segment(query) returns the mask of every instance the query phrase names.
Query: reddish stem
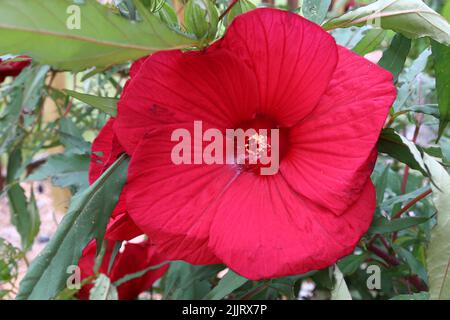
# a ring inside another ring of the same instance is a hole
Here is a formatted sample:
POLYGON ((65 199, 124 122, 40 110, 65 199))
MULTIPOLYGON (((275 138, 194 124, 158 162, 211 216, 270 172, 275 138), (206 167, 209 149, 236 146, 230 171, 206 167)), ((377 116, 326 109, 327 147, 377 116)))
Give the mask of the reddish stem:
POLYGON ((231 2, 227 9, 220 15, 219 20, 222 20, 230 11, 234 6, 235 5, 237 4, 238 0, 231 0, 231 2))
POLYGON ((396 219, 400 218, 401 215, 407 211, 418 202, 427 196, 432 193, 432 192, 431 188, 430 188, 413 199, 409 202, 395 214, 394 215, 392 218, 392 219, 396 219))
POLYGON ((376 239, 379 239, 385 248, 389 251, 391 250, 391 248, 389 244, 385 238, 380 234, 375 234, 369 242, 369 245, 373 245, 376 239))
POLYGON ((73 97, 71 97, 69 101, 66 109, 63 115, 64 118, 68 116, 68 115, 71 111, 73 104, 73 97))
POLYGON ((390 255, 376 246, 372 244, 368 244, 367 248, 376 255, 386 261, 389 265, 394 266, 396 266, 400 264, 400 261, 396 258, 390 255))
POLYGON ((406 190, 407 180, 408 182, 409 170, 409 166, 406 166, 405 169, 402 181, 401 190, 401 194, 405 194, 406 190))

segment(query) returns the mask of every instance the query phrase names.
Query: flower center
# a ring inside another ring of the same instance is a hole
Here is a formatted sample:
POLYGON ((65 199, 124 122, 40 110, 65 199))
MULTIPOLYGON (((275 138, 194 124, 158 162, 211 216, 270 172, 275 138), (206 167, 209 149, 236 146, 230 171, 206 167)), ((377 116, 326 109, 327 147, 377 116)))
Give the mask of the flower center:
POLYGON ((240 123, 235 130, 235 161, 242 170, 251 171, 260 175, 272 175, 278 173, 279 164, 288 151, 288 128, 282 128, 273 120, 263 115, 257 114, 253 119, 240 123))

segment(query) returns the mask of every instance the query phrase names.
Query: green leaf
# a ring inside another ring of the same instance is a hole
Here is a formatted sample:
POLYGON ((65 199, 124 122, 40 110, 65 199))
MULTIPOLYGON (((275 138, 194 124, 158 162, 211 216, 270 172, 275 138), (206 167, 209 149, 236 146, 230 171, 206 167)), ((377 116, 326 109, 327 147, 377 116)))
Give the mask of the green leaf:
POLYGON ((450 2, 447 1, 444 6, 442 10, 442 15, 448 20, 446 21, 450 21, 450 2))
POLYGON ((163 3, 162 1, 161 7, 157 12, 158 15, 160 19, 168 25, 171 26, 176 26, 178 25, 178 21, 177 16, 174 9, 170 6, 170 4, 164 1, 163 3))
POLYGON ((101 273, 94 282, 94 286, 90 289, 89 300, 118 300, 118 295, 117 288, 112 284, 110 279, 106 275, 101 273))
POLYGON ((20 259, 21 252, 11 244, 2 238, 0 238, 0 285, 10 281, 16 279, 19 273, 19 268, 18 263, 20 259))
POLYGON ((45 83, 45 79, 50 67, 46 65, 42 66, 39 66, 32 68, 27 69, 28 74, 23 76, 26 77, 24 90, 23 95, 23 105, 24 109, 28 112, 32 112, 38 104, 42 97, 43 90, 45 83))
POLYGON ((235 17, 243 13, 247 12, 256 8, 255 4, 248 0, 238 0, 226 16, 225 21, 225 25, 228 26, 232 21, 235 17))
POLYGON ((100 97, 92 95, 80 93, 75 91, 65 89, 64 92, 70 96, 74 97, 74 98, 91 106, 98 109, 103 112, 113 117, 117 117, 117 105, 118 99, 105 97, 100 97))
POLYGON ((384 201, 380 206, 380 208, 386 211, 390 211, 394 205, 399 204, 401 204, 411 200, 428 190, 429 189, 428 185, 423 187, 406 194, 404 194, 390 198, 389 199, 384 201))
POLYGON ((53 184, 60 187, 72 187, 79 191, 85 189, 89 186, 88 177, 88 172, 90 161, 89 155, 71 154, 62 153, 64 154, 57 154, 49 156, 46 163, 40 167, 29 176, 28 176, 27 181, 40 181, 51 177, 53 184))
POLYGON ((424 164, 430 172, 433 181, 432 188, 432 194, 434 203, 437 210, 437 224, 432 230, 429 244, 426 252, 428 273, 429 277, 429 286, 431 299, 442 299, 446 300, 450 299, 450 177, 446 169, 435 160, 426 154, 424 156, 424 164))
POLYGON ((352 298, 342 273, 339 269, 338 266, 335 266, 334 271, 335 284, 331 293, 331 300, 352 300, 352 298))
POLYGON ((28 229, 28 242, 30 248, 34 241, 34 240, 38 234, 41 224, 40 216, 38 207, 37 206, 35 195, 33 190, 32 188, 30 198, 28 202, 28 206, 27 206, 29 217, 28 221, 29 225, 27 229, 28 229))
POLYGON ((219 282, 217 286, 206 295, 202 300, 219 300, 223 298, 249 281, 245 278, 235 273, 230 269, 225 275, 219 282))
POLYGON ((362 253, 364 254, 356 255, 350 255, 340 260, 337 264, 341 272, 346 275, 350 275, 357 271, 367 258, 367 253, 362 253))
POLYGON ((418 161, 413 153, 409 147, 404 141, 408 141, 402 137, 391 128, 386 128, 388 129, 383 129, 377 144, 378 150, 379 152, 388 154, 390 156, 407 165, 411 168, 422 172, 422 174, 427 175, 426 171, 424 170, 422 165, 418 161))
POLYGON ((439 110, 440 118, 440 122, 438 136, 438 140, 442 135, 444 131, 450 120, 450 50, 450 46, 446 46, 432 40, 431 42, 432 46, 432 54, 434 61, 434 67, 436 79, 436 87, 438 99, 439 110))
POLYGON ((371 24, 385 29, 389 29, 399 33, 410 39, 415 39, 427 36, 443 44, 450 45, 450 25, 445 19, 420 0, 380 0, 349 12, 339 17, 330 20, 323 26, 326 30, 356 26, 362 26, 371 24))
POLYGON ((409 266, 412 272, 412 273, 418 275, 426 284, 428 280, 428 277, 427 272, 425 268, 410 251, 396 244, 393 244, 392 247, 402 260, 404 260, 409 266))
POLYGON ((17 179, 21 169, 22 162, 21 149, 17 147, 9 156, 6 182, 11 185, 7 192, 11 216, 11 222, 16 228, 21 238, 22 249, 26 252, 32 245, 39 231, 40 225, 40 220, 39 213, 33 191, 31 194, 30 200, 28 203, 24 190, 15 179, 17 179))
POLYGON ((386 31, 381 29, 369 29, 366 34, 356 45, 352 50, 356 53, 362 56, 363 56, 377 49, 385 37, 386 33, 386 31))
POLYGON ((440 118, 439 109, 438 110, 438 105, 434 104, 427 104, 423 105, 416 105, 405 108, 404 111, 409 111, 426 114, 430 115, 438 119, 440 118))
POLYGON ((417 88, 417 79, 420 74, 424 71, 428 62, 428 59, 431 54, 431 49, 427 48, 415 59, 409 68, 405 70, 406 71, 399 76, 399 80, 398 82, 402 84, 398 89, 397 97, 394 103, 393 107, 396 112, 401 110, 404 106, 408 99, 411 95, 417 88))
POLYGON ((405 37, 400 34, 396 34, 392 40, 390 46, 384 53, 378 64, 383 68, 389 71, 393 74, 394 80, 396 82, 400 74, 404 67, 406 59, 409 53, 411 46, 411 40, 405 37))
POLYGON ((0 115, 0 154, 2 154, 10 149, 13 144, 19 142, 23 136, 23 132, 19 128, 18 124, 23 108, 23 95, 19 88, 16 88, 11 95, 11 100, 7 107, 5 107, 0 115))
POLYGON ((431 217, 406 217, 390 220, 383 218, 376 219, 372 224, 368 232, 373 234, 380 233, 380 234, 385 233, 389 233, 398 231, 412 227, 428 221, 431 217))
POLYGON ((102 175, 97 181, 86 190, 78 194, 73 198, 68 211, 58 228, 55 234, 46 247, 32 263, 21 283, 17 299, 50 299, 54 297, 65 287, 68 276, 66 272, 68 266, 76 265, 86 245, 95 237, 99 248, 110 215, 119 199, 120 193, 126 179, 128 159, 124 154, 109 168, 102 175))
POLYGON ((168 299, 175 300, 180 299, 184 300, 191 299, 202 299, 211 289, 210 278, 216 277, 217 273, 226 268, 222 265, 211 265, 199 266, 180 261, 175 261, 170 264, 171 265, 162 282, 164 295, 164 299, 168 299))
POLYGON ((134 273, 130 274, 128 274, 114 282, 114 285, 117 287, 127 282, 138 278, 141 277, 150 271, 156 270, 170 263, 167 261, 154 266, 150 266, 144 269, 134 273))
POLYGON ((59 134, 61 142, 64 145, 66 154, 90 154, 91 146, 87 141, 85 141, 82 135, 82 132, 76 125, 73 121, 67 118, 61 118, 59 122, 60 124, 60 129, 59 134))
MULTIPOLYGON (((122 247, 123 241, 114 241, 113 250, 110 257, 108 264, 107 274, 108 273, 109 275, 111 271, 116 258, 119 252, 121 247, 122 247)), ((99 266, 100 268, 101 264, 101 262, 99 266)), ((110 245, 110 243, 106 244, 109 245, 110 245)), ((102 259, 103 261, 103 258, 102 259)))
POLYGON ((331 3, 331 0, 304 0, 301 9, 304 17, 311 21, 316 22, 314 23, 320 24, 325 20, 327 13, 331 3))
POLYGON ((44 1, 26 0, 1 0, 0 8, 0 54, 8 53, 29 55, 35 60, 42 64, 47 64, 60 69, 78 71, 94 66, 103 67, 137 59, 159 50, 191 47, 195 44, 195 40, 171 29, 157 17, 144 8, 140 2, 135 1, 142 17, 141 21, 130 21, 114 13, 105 6, 101 5, 94 0, 87 0, 76 4, 71 0, 48 0, 44 1))
POLYGON ((94 260, 94 264, 93 273, 96 274, 98 273, 102 264, 108 244, 108 240, 104 239, 101 244, 100 249, 101 250, 97 250, 97 254, 94 260))
POLYGON ((378 207, 383 201, 384 200, 384 196, 388 181, 389 167, 390 166, 386 166, 383 171, 374 181, 374 182, 376 189, 376 201, 378 207))

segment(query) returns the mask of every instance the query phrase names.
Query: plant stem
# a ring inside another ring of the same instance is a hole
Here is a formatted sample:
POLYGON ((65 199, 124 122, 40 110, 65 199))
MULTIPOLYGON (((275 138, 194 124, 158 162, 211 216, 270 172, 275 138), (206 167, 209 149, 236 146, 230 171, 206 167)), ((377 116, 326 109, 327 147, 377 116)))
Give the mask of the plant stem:
POLYGON ((219 20, 219 21, 223 19, 230 11, 234 6, 235 5, 237 4, 238 0, 231 0, 230 4, 224 12, 220 15, 219 20))
MULTIPOLYGON (((424 198, 432 192, 431 188, 416 197, 409 202, 395 214, 393 215, 392 219, 396 219, 400 218, 400 216, 408 210, 418 202, 424 198)), ((394 242, 397 238, 398 232, 394 232, 392 235, 392 241, 394 242)))
POLYGON ((418 202, 427 196, 432 193, 432 192, 431 188, 430 188, 413 199, 409 202, 396 213, 392 218, 392 219, 396 219, 400 218, 401 215, 407 211, 418 202))
POLYGON ((367 248, 373 253, 384 260, 385 261, 391 266, 396 266, 400 264, 401 262, 396 258, 390 255, 386 252, 382 250, 376 246, 372 244, 368 244, 367 248))

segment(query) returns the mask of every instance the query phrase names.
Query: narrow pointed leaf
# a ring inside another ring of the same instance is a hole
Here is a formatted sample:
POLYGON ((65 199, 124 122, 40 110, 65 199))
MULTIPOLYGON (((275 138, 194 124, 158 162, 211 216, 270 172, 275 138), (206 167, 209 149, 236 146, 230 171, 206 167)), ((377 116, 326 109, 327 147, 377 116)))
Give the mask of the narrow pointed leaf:
POLYGON ((214 289, 209 292, 203 299, 206 300, 220 300, 240 287, 248 281, 247 279, 237 274, 230 270, 229 270, 214 289))
POLYGON ((84 248, 95 237, 99 246, 103 237, 109 217, 117 202, 126 178, 128 160, 127 156, 122 156, 88 189, 74 197, 69 208, 68 212, 60 224, 56 233, 41 253, 32 263, 21 283, 17 299, 52 299, 65 287, 67 280, 70 275, 66 273, 67 267, 77 264, 84 248))
POLYGON ((21 238, 22 250, 26 253, 32 245, 39 231, 40 225, 40 220, 39 213, 33 191, 31 194, 30 200, 28 200, 25 194, 25 191, 16 180, 20 174, 22 167, 22 157, 20 148, 16 148, 10 155, 8 161, 6 182, 11 185, 7 192, 8 199, 11 215, 11 222, 16 228, 21 238))
POLYGON ((100 97, 92 95, 82 93, 66 89, 64 92, 69 95, 80 101, 85 103, 106 113, 113 117, 117 117, 117 105, 118 99, 105 97, 100 97))
POLYGON ((97 278, 94 283, 94 287, 92 287, 90 291, 89 298, 91 300, 118 300, 118 292, 116 287, 112 284, 110 279, 104 274, 100 274, 97 278))
POLYGON ((405 142, 400 135, 396 133, 393 129, 388 128, 383 130, 378 141, 377 147, 379 152, 387 154, 397 160, 407 165, 411 168, 422 172, 422 174, 427 175, 427 174, 420 162, 422 160, 419 153, 419 158, 415 157, 415 156, 409 147, 405 142))
POLYGON ((368 232, 375 234, 380 233, 378 234, 396 232, 405 229, 416 226, 429 220, 429 217, 406 217, 404 218, 396 219, 392 220, 388 220, 384 218, 380 218, 374 221, 368 232))
POLYGON ((376 50, 383 40, 386 34, 386 31, 381 29, 370 29, 366 34, 356 45, 352 50, 353 51, 358 54, 363 56, 375 50, 376 50))
POLYGON ((389 48, 384 52, 382 57, 378 64, 383 68, 389 71, 393 74, 395 82, 398 78, 398 77, 403 69, 405 64, 406 59, 409 53, 411 46, 411 40, 405 37, 398 33, 392 40, 389 48))

